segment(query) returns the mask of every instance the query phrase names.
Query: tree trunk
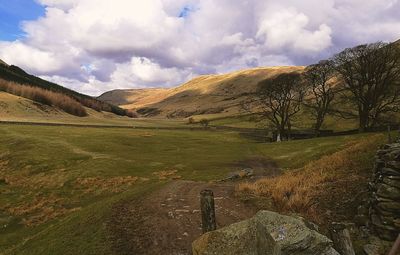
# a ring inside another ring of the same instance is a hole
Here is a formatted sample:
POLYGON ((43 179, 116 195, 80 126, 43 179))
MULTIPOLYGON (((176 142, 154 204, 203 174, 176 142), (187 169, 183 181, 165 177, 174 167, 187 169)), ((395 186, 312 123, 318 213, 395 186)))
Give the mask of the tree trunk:
POLYGON ((368 126, 369 116, 368 118, 369 113, 366 111, 360 111, 359 114, 359 131, 361 132, 365 132, 367 130, 368 126))
POLYGON ((281 139, 281 135, 282 134, 278 133, 276 138, 276 142, 281 142, 282 140, 281 139))
MULTIPOLYGON (((279 141, 282 141, 284 136, 285 131, 285 127, 283 121, 278 127, 278 131, 277 129, 278 133, 279 141)), ((277 140, 278 142, 278 137, 277 140)))
POLYGON ((314 128, 315 134, 318 137, 320 135, 320 131, 324 118, 324 117, 320 112, 317 117, 316 123, 314 128))
POLYGON ((288 126, 287 139, 287 140, 291 140, 291 125, 290 120, 287 125, 288 126))

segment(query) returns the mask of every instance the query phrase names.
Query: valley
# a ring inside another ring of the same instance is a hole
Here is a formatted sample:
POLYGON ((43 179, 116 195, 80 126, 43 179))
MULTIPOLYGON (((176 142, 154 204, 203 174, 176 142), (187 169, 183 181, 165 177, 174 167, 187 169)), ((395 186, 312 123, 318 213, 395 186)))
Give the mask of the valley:
MULTIPOLYGON (((277 144, 265 144, 243 138, 236 131, 179 130, 103 129, 95 128, 0 125, 1 134, 0 141, 0 193, 2 236, 0 243, 0 254, 51 254, 55 251, 65 254, 124 254, 123 247, 131 247, 124 241, 134 229, 123 231, 108 223, 117 220, 113 214, 114 206, 129 206, 123 201, 145 201, 157 207, 166 202, 152 199, 154 193, 166 186, 173 187, 176 180, 212 183, 244 168, 257 168, 256 158, 265 158, 274 163, 282 172, 289 172, 301 168, 311 162, 346 148, 348 144, 361 142, 371 135, 365 134, 293 141, 277 144), (116 245, 114 238, 116 234, 120 239, 116 245), (157 158, 154 157, 154 148, 157 148, 157 158)), ((370 172, 370 163, 362 158, 370 159, 375 150, 371 146, 361 152, 359 169, 361 176, 368 176, 370 172)), ((146 217, 167 217, 162 213, 157 216, 156 211, 146 211, 146 217)), ((240 196, 232 196, 236 183, 228 184, 232 186, 230 199, 235 199, 240 205, 240 196)), ((271 166, 261 164, 257 166, 267 174, 271 166)), ((386 136, 378 135, 373 140, 378 143, 382 143, 386 136)), ((263 202, 258 207, 272 209, 271 204, 263 202)), ((197 197, 190 201, 193 206, 192 210, 196 210, 197 197)), ((197 228, 198 220, 195 220, 190 228, 197 228)), ((170 194, 179 196, 185 192, 178 191, 170 194)), ((348 192, 345 188, 340 195, 348 192)), ((189 193, 195 196, 196 191, 189 193)), ((358 171, 353 167, 355 175, 358 171)), ((195 213, 194 219, 200 215, 195 213)))
POLYGON ((0 255, 400 255, 400 0, 365 1, 349 0, 316 1, 210 0, 24 0, 0 1, 0 255))
MULTIPOLYGON (((201 234, 200 191, 211 188, 215 193, 217 224, 218 229, 250 218, 263 209, 291 216, 299 216, 318 225, 318 232, 329 237, 333 222, 348 222, 353 226, 352 241, 356 254, 362 254, 365 246, 375 242, 377 238, 364 229, 369 216, 362 211, 368 206, 368 184, 373 175, 376 154, 379 148, 398 139, 399 115, 395 107, 400 103, 398 89, 398 73, 388 65, 388 79, 381 78, 379 65, 365 76, 375 75, 370 83, 356 80, 365 94, 356 94, 344 74, 339 75, 340 67, 358 62, 356 58, 339 65, 329 61, 307 66, 256 67, 224 74, 202 75, 176 87, 139 89, 113 90, 96 97, 85 95, 29 74, 18 67, 0 63, 0 255, 25 254, 29 255, 58 254, 192 254, 191 245, 201 234), (317 121, 322 115, 322 120, 317 128, 317 121)), ((378 43, 346 50, 356 51, 365 48, 375 54, 387 49, 400 54, 391 44, 382 46, 378 43)), ((379 241, 380 249, 387 250, 391 242, 379 241)), ((383 192, 397 191, 395 186, 383 192)), ((389 178, 390 185, 399 185, 389 178)))

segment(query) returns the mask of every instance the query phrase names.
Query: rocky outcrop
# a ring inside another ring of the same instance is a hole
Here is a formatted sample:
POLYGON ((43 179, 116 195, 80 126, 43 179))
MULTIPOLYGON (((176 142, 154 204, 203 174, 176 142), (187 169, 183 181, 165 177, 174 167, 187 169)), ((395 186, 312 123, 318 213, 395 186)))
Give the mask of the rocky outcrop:
POLYGON ((239 255, 243 254, 250 255, 266 254, 277 255, 284 255, 288 254, 295 255, 309 255, 313 254, 326 255, 340 255, 332 247, 332 241, 317 232, 313 227, 313 225, 306 222, 301 218, 291 217, 268 211, 260 211, 252 218, 203 235, 192 243, 193 255, 217 255, 232 254, 239 255))
POLYGON ((372 227, 380 238, 391 241, 395 239, 400 231, 400 143, 387 144, 380 150, 377 153, 373 179, 370 183, 370 201, 369 214, 371 227, 372 227))

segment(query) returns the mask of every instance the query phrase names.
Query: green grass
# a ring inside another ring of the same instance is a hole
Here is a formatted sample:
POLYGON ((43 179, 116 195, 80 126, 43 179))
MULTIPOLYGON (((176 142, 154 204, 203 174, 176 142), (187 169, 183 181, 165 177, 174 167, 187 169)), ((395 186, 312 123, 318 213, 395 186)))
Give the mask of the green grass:
MULTIPOLYGON (((263 128, 267 127, 267 121, 256 121, 253 115, 249 114, 244 115, 232 116, 211 116, 208 118, 210 121, 210 125, 215 126, 223 126, 241 128, 263 128)), ((337 117, 328 115, 325 120, 322 129, 337 131, 342 131, 354 129, 357 129, 357 119, 344 119, 337 117)), ((306 113, 300 113, 293 121, 293 129, 311 129, 314 123, 314 122, 310 115, 306 113)), ((201 118, 197 116, 196 120, 200 120, 201 118)))
POLYGON ((252 115, 242 115, 240 116, 235 116, 219 117, 212 119, 211 120, 210 125, 217 126, 224 126, 240 128, 263 128, 265 127, 265 123, 257 122, 252 119, 252 115))
POLYGON ((152 173, 165 170, 178 170, 178 174, 184 179, 208 181, 223 178, 229 173, 236 170, 234 163, 257 157, 264 157, 276 161, 281 168, 288 169, 299 168, 310 161, 340 149, 348 142, 355 139, 365 139, 369 134, 350 136, 332 137, 267 144, 259 143, 245 139, 235 132, 176 130, 107 129, 94 128, 0 125, 0 208, 0 254, 110 254, 109 245, 106 238, 107 230, 101 223, 107 220, 112 204, 124 198, 129 198, 141 195, 164 184, 152 173), (135 176, 145 178, 132 185, 120 185, 121 191, 115 192, 100 189, 89 192, 75 183, 78 178, 98 177, 105 182, 112 177, 135 176), (47 215, 39 208, 20 214, 10 213, 10 208, 25 208, 39 199, 44 199, 44 207, 57 211, 68 210, 62 214, 30 227, 21 224, 24 220, 47 215), (13 181, 10 183, 1 183, 4 179, 13 181), (51 201, 54 197, 61 200, 57 202, 51 201))
MULTIPOLYGON (((59 254, 86 254, 101 255, 114 254, 111 248, 111 244, 108 236, 106 224, 110 216, 112 204, 127 198, 131 199, 147 193, 151 190, 158 188, 161 183, 152 183, 145 185, 140 185, 127 192, 106 198, 96 203, 91 204, 82 210, 67 216, 55 222, 51 222, 37 229, 35 233, 31 236, 27 235, 28 239, 23 242, 15 244, 6 250, 6 254, 46 255, 59 254)), ((25 229, 20 231, 27 231, 25 229)), ((8 240, 12 243, 12 240, 8 240)))

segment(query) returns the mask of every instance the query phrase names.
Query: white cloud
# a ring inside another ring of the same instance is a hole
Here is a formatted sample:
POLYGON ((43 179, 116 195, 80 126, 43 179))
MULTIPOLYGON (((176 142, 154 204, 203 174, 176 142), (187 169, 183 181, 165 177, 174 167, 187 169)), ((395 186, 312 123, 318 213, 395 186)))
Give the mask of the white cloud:
POLYGON ((136 87, 141 88, 145 87, 149 85, 157 87, 162 86, 168 86, 175 85, 183 81, 183 77, 186 78, 191 76, 191 72, 187 70, 183 70, 176 68, 162 68, 159 64, 155 63, 150 60, 146 58, 140 57, 133 57, 130 62, 117 65, 117 69, 111 75, 111 82, 120 87, 126 87, 126 84, 130 84, 129 87, 136 87))
POLYGON ((324 23, 319 26, 318 30, 312 31, 308 30, 307 26, 309 22, 309 18, 303 13, 299 13, 293 9, 283 9, 272 13, 267 13, 263 18, 260 23, 259 29, 257 33, 257 38, 264 38, 266 47, 272 50, 282 51, 289 48, 290 49, 295 50, 301 53, 306 52, 319 52, 330 46, 331 42, 331 28, 324 23))
POLYGON ((5 62, 14 64, 19 66, 23 68, 26 68, 34 72, 39 73, 50 72, 58 70, 63 66, 57 59, 55 53, 44 51, 28 45, 19 41, 14 42, 0 42, 0 56, 5 62))
POLYGON ((398 38, 400 34, 400 0, 325 0, 323 4, 318 0, 285 0, 279 1, 265 0, 145 0, 36 0, 46 8, 46 16, 33 21, 23 22, 22 26, 27 36, 15 42, 0 42, 0 58, 10 63, 20 66, 28 71, 47 78, 82 92, 96 94, 114 88, 123 88, 176 85, 198 74, 227 71, 260 65, 305 64, 327 57, 345 47, 349 47, 357 44, 382 40, 390 41, 398 38))

